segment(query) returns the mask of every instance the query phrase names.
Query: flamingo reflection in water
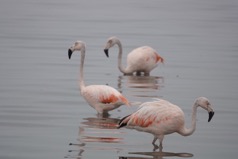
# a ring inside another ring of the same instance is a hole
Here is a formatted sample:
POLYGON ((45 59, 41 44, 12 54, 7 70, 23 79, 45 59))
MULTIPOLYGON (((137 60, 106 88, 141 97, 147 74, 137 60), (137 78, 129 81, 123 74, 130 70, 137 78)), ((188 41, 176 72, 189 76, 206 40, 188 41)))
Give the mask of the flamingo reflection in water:
POLYGON ((163 157, 181 157, 185 158, 184 157, 188 158, 189 157, 193 157, 193 154, 189 153, 182 152, 182 153, 167 152, 159 151, 158 152, 154 151, 152 152, 129 152, 130 156, 120 156, 119 159, 163 159, 163 157), (137 156, 134 157, 130 155, 137 155, 137 156), (138 157, 138 155, 144 155, 143 156, 143 158, 142 156, 138 157), (146 156, 148 156, 150 157, 148 157, 146 156), (145 157, 144 156, 145 156, 147 157, 145 157), (151 158, 152 157, 154 158, 151 158))
POLYGON ((115 152, 121 151, 121 149, 117 147, 113 147, 111 144, 121 143, 120 142, 124 139, 120 137, 121 133, 117 131, 117 127, 118 125, 119 119, 115 118, 113 118, 97 116, 98 117, 92 117, 84 118, 80 125, 78 134, 79 138, 78 139, 78 143, 70 143, 69 145, 74 147, 78 147, 78 149, 76 150, 69 150, 70 154, 65 157, 66 158, 74 158, 73 152, 74 152, 78 153, 76 154, 77 158, 81 158, 82 157, 82 153, 88 150, 103 151, 107 150, 108 151, 117 151, 115 152), (104 145, 90 144, 91 143, 110 143, 108 146, 104 145))
POLYGON ((143 88, 148 89, 157 90, 162 88, 164 83, 164 79, 161 75, 160 77, 158 76, 119 76, 118 79, 118 87, 121 88, 122 83, 124 83, 130 88, 143 88))
POLYGON ((159 98, 158 93, 159 95, 159 90, 163 88, 164 84, 164 79, 161 75, 161 77, 157 76, 119 76, 118 79, 118 90, 122 90, 124 86, 125 87, 126 87, 128 92, 130 93, 127 93, 135 97, 139 99, 136 99, 141 101, 141 98, 159 98))
POLYGON ((88 118, 84 118, 84 120, 85 121, 81 122, 82 126, 80 126, 79 131, 80 141, 83 142, 99 142, 104 143, 102 142, 111 143, 117 143, 122 141, 122 138, 117 137, 113 137, 113 136, 117 136, 120 133, 116 130, 117 128, 117 124, 119 121, 119 119, 115 118, 98 118, 90 117, 88 118), (89 134, 91 135, 88 135, 89 134))

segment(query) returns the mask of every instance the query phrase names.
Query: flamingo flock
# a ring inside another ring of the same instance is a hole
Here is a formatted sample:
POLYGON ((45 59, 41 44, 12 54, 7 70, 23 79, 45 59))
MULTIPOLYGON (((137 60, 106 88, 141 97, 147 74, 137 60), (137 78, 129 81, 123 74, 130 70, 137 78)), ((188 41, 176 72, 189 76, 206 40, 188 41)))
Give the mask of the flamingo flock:
MULTIPOLYGON (((155 137, 152 142, 155 148, 162 150, 163 146, 163 142, 164 136, 173 133, 177 133, 183 136, 188 136, 194 133, 196 126, 196 122, 197 108, 200 107, 207 111, 209 116, 208 121, 209 123, 214 115, 214 111, 209 100, 205 97, 198 97, 195 101, 192 107, 192 119, 190 128, 185 127, 184 113, 180 107, 167 101, 163 99, 157 99, 153 101, 147 102, 142 103, 135 112, 125 116, 119 122, 117 128, 119 129, 123 127, 140 131, 146 132, 151 134, 155 137), (157 139, 159 140, 159 147, 156 143, 157 139)), ((76 41, 68 50, 68 58, 71 59, 73 52, 78 51, 81 53, 80 63, 79 67, 80 71, 79 81, 79 85, 81 96, 85 99, 88 104, 96 110, 99 115, 103 115, 123 105, 131 106, 129 100, 118 91, 114 88, 106 85, 92 85, 86 86, 84 82, 84 62, 86 51, 86 44, 82 41, 76 41)), ((107 57, 109 57, 108 50, 115 45, 119 46, 118 61, 118 67, 121 72, 125 75, 132 75, 134 74, 139 75, 144 74, 145 76, 149 76, 151 71, 157 66, 159 62, 163 63, 164 59, 152 48, 148 46, 143 46, 135 49, 130 52, 127 57, 127 66, 125 67, 122 66, 122 45, 120 41, 117 37, 110 37, 107 41, 105 46, 104 51, 107 57)))

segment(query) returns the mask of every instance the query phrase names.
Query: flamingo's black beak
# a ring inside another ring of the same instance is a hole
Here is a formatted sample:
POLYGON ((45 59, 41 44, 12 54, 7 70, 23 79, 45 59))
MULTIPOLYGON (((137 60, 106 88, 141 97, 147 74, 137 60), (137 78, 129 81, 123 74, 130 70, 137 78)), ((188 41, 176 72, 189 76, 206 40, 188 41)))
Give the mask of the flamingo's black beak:
POLYGON ((109 57, 108 50, 109 49, 104 49, 104 51, 107 57, 109 57))
POLYGON ((209 114, 208 122, 210 122, 210 121, 214 115, 216 113, 214 111, 210 111, 209 114))
POLYGON ((69 60, 71 57, 72 53, 73 53, 71 49, 68 49, 68 54, 69 60))

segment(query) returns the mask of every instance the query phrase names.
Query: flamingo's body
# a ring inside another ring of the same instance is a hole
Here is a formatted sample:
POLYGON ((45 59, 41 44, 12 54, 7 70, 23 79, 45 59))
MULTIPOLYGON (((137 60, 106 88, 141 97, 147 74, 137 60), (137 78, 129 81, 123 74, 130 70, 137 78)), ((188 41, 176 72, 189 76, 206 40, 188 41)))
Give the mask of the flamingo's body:
POLYGON ((139 47, 131 51, 127 56, 127 66, 124 68, 122 65, 122 45, 120 41, 117 37, 113 37, 109 38, 106 44, 104 51, 107 57, 109 56, 108 53, 109 48, 113 47, 114 45, 118 45, 119 49, 118 60, 118 67, 121 72, 126 75, 130 75, 134 73, 138 74, 138 75, 142 73, 142 71, 145 75, 149 75, 151 70, 153 70, 158 64, 158 62, 164 62, 164 59, 152 48, 148 46, 145 46, 139 47))
POLYGON ((164 136, 165 135, 170 134, 176 132, 184 136, 186 136, 190 135, 195 131, 196 125, 196 117, 197 107, 200 107, 199 106, 208 111, 209 115, 208 123, 210 121, 214 114, 214 112, 207 98, 203 97, 198 97, 200 98, 197 98, 193 106, 192 121, 192 125, 189 129, 185 127, 184 116, 184 114, 180 107, 177 106, 165 100, 160 99, 155 101, 142 103, 138 110, 130 115, 125 117, 120 120, 118 129, 124 126, 128 126, 129 128, 133 128, 139 131, 142 131, 150 133, 154 135, 154 139, 152 143, 155 146, 155 142, 158 138, 160 141, 160 148, 162 148, 162 143, 164 136))
POLYGON ((81 94, 89 104, 91 106, 95 109, 96 109, 99 114, 103 114, 108 112, 109 111, 117 108, 122 105, 129 105, 128 101, 122 94, 112 87, 104 85, 93 85, 85 86, 83 76, 83 67, 85 55, 85 44, 81 41, 76 41, 74 45, 69 48, 68 53, 69 59, 70 59, 73 52, 76 51, 81 51, 80 73, 79 85, 81 94))
POLYGON ((119 92, 115 89, 109 86, 105 85, 90 85, 88 86, 87 86, 82 89, 81 90, 81 95, 83 96, 90 106, 91 106, 95 109, 96 109, 99 114, 107 113, 107 112, 117 108, 121 106, 122 105, 129 105, 129 104, 126 98, 119 92))

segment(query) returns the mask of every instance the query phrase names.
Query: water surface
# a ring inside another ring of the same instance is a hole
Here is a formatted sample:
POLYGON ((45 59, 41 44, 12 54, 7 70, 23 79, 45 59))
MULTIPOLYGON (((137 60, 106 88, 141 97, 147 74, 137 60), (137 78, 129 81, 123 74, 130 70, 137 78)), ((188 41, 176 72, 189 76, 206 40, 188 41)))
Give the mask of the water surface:
POLYGON ((121 1, 115 1, 103 0, 99 1, 73 0, 66 1, 60 0, 45 1, 27 0, 2 0, 0 7, 0 130, 0 158, 14 159, 47 158, 153 158, 188 158, 236 158, 238 145, 238 110, 237 106, 238 100, 238 44, 238 4, 236 0, 202 0, 198 1, 184 0, 169 0, 165 1, 157 0, 145 1, 141 0, 121 1), (183 137, 177 134, 173 134, 165 137, 163 152, 153 152, 152 135, 127 129, 116 129, 116 124, 120 118, 133 112, 137 107, 122 107, 111 112, 109 117, 105 118, 98 117, 95 111, 84 100, 80 95, 78 85, 80 55, 75 53, 72 59, 68 60, 67 51, 68 47, 76 40, 81 40, 87 43, 85 66, 85 84, 107 84, 119 90, 132 102, 140 102, 149 101, 153 98, 161 98, 166 99, 180 106, 184 110, 187 124, 190 125, 191 107, 195 99, 200 96, 206 96, 213 105, 215 116, 211 122, 207 123, 207 113, 202 110, 198 111, 196 132, 191 137, 183 137), (161 64, 147 77, 123 76, 117 68, 117 48, 112 48, 108 59, 103 52, 104 44, 110 36, 119 36, 123 45, 123 63, 126 64, 126 54, 134 48, 143 45, 149 45, 158 51, 165 60, 165 64, 161 64))

